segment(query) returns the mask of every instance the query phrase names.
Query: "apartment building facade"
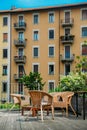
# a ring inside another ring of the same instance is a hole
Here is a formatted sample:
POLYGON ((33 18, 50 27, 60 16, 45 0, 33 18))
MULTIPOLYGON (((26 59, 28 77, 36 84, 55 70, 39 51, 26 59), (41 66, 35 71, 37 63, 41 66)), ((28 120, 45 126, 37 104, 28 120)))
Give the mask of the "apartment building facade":
POLYGON ((0 14, 0 101, 4 102, 5 100, 9 100, 10 88, 10 15, 8 14, 0 14))
MULTIPOLYGON (((0 13, 0 17, 2 14, 4 17, 4 13, 8 14, 9 12, 10 20, 10 24, 9 26, 10 30, 9 35, 10 33, 10 42, 9 47, 11 51, 10 58, 10 92, 13 93, 24 93, 24 86, 18 82, 18 79, 26 73, 28 75, 30 71, 35 72, 39 72, 46 83, 43 90, 48 91, 52 89, 53 89, 59 84, 60 76, 69 74, 69 72, 74 70, 75 68, 76 60, 76 56, 87 56, 87 46, 82 46, 83 42, 87 40, 87 3, 81 3, 83 4, 67 5, 59 7, 47 7, 43 8, 25 9, 15 9, 7 11, 4 11, 0 13)), ((4 29, 3 25, 1 29, 4 29)), ((2 16, 1 18, 0 22, 1 20, 2 22, 2 16)), ((2 42, 2 40, 0 43, 4 44, 2 42)), ((3 46, 2 47, 0 51, 2 50, 3 46)))

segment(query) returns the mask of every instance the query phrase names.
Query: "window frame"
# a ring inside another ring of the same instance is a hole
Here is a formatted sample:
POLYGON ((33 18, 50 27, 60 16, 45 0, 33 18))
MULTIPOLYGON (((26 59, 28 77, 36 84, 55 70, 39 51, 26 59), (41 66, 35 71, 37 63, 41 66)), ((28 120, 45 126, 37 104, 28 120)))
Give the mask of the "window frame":
POLYGON ((3 42, 8 42, 8 34, 9 33, 5 32, 3 34, 3 42), (6 35, 6 36, 5 37, 5 35, 6 35))
POLYGON ((55 75, 55 63, 53 62, 49 62, 48 65, 48 75, 55 75), (50 70, 50 66, 53 66, 53 72, 51 71, 50 70))
POLYGON ((87 36, 87 35, 85 36, 83 36, 83 30, 82 29, 85 28, 87 29, 87 26, 81 26, 81 35, 82 38, 86 38, 87 36))
POLYGON ((48 15, 48 22, 50 23, 54 23, 55 19, 55 13, 53 12, 49 12, 48 15), (53 16, 49 16, 52 14, 53 14, 53 16), (50 17, 51 17, 51 18, 50 19, 50 17))
POLYGON ((83 56, 87 56, 87 54, 84 54, 83 51, 83 47, 86 47, 87 49, 87 45, 82 45, 81 48, 81 55, 83 56))
POLYGON ((3 26, 8 26, 8 16, 4 16, 3 19, 3 26), (5 17, 7 19, 6 23, 4 23, 5 21, 4 22, 5 17))
POLYGON ((8 84, 7 82, 2 82, 2 92, 5 93, 7 92, 8 84), (7 86, 4 86, 5 85, 7 86))
POLYGON ((8 66, 6 65, 1 66, 3 67, 2 70, 3 73, 2 74, 3 76, 7 76, 8 74, 8 66), (5 69, 5 67, 6 67, 6 68, 5 69))
POLYGON ((8 58, 8 49, 3 49, 3 58, 8 58), (5 53, 5 51, 6 51, 6 52, 5 53))
MULTIPOLYGON (((66 75, 66 66, 67 64, 65 64, 64 67, 64 75, 66 75)), ((68 65, 70 66, 70 72, 71 70, 71 64, 69 63, 68 65)))
POLYGON ((34 58, 38 58, 39 56, 39 46, 33 46, 33 51, 32 50, 33 54, 32 52, 34 58), (37 56, 35 56, 35 50, 34 49, 37 49, 37 56))
POLYGON ((48 48, 48 57, 54 57, 55 55, 55 46, 53 45, 49 45, 48 48), (51 46, 53 49, 53 55, 50 55, 50 50, 51 46))
POLYGON ((55 90, 55 80, 48 80, 48 90, 51 91, 51 90, 55 90), (54 84, 53 89, 50 89, 50 83, 53 83, 54 84))
POLYGON ((48 31, 48 39, 50 40, 54 40, 55 38, 55 29, 54 28, 50 28, 48 31), (52 32, 49 31, 53 31, 53 35, 52 33, 51 35, 52 32), (49 36, 52 35, 54 36, 49 36))
POLYGON ((83 13, 82 11, 87 10, 87 8, 82 8, 81 11, 81 20, 87 20, 87 18, 84 19, 83 16, 82 12, 83 13))
POLYGON ((33 39, 34 41, 38 41, 39 39, 39 30, 33 30, 33 39), (37 34, 34 33, 37 32, 37 34))
POLYGON ((39 13, 34 13, 33 16, 33 24, 36 24, 34 25, 39 24, 39 13), (37 20, 36 21, 38 22, 35 22, 35 16, 37 16, 37 20))
POLYGON ((39 72, 39 63, 33 63, 32 66, 32 72, 39 72), (34 67, 35 65, 38 66, 38 71, 34 71, 34 67))

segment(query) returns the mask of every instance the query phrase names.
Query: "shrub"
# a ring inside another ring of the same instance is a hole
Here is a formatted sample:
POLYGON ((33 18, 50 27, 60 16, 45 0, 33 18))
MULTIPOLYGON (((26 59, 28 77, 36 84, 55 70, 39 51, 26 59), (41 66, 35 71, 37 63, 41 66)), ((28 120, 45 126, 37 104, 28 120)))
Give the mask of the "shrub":
POLYGON ((75 73, 74 75, 74 73, 70 73, 70 74, 66 76, 62 76, 60 80, 60 85, 63 91, 83 91, 87 90, 87 78, 85 73, 80 73, 80 76, 79 73, 75 73))

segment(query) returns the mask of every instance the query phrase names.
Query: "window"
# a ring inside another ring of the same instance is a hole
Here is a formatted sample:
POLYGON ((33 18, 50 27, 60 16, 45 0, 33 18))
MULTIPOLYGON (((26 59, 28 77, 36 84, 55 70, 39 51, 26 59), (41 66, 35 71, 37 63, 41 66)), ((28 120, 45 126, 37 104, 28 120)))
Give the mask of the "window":
POLYGON ((65 35, 70 35, 70 28, 65 28, 65 35))
POLYGON ((34 64, 33 67, 33 72, 38 72, 38 64, 34 64))
POLYGON ((49 23, 53 23, 54 21, 54 13, 49 13, 49 23))
POLYGON ((34 31, 34 40, 37 41, 38 39, 38 31, 34 31))
POLYGON ((33 55, 34 57, 38 57, 38 47, 34 47, 33 50, 33 55))
POLYGON ((54 39, 54 30, 52 29, 50 30, 49 31, 49 39, 54 39))
POLYGON ((49 75, 54 75, 54 64, 49 64, 49 75))
POLYGON ((23 48, 19 48, 18 51, 18 55, 19 57, 24 56, 24 52, 23 48))
POLYGON ((2 85, 2 92, 5 92, 6 94, 7 90, 7 82, 3 82, 2 85))
POLYGON ((21 42, 19 43, 23 42, 24 38, 24 33, 23 32, 19 32, 18 36, 18 40, 21 42))
POLYGON ((24 84, 20 83, 18 85, 18 92, 19 94, 23 94, 23 85, 24 84))
POLYGON ((82 45, 82 55, 87 55, 87 45, 82 45))
POLYGON ((49 83, 49 90, 54 90, 54 83, 55 82, 51 81, 49 83))
POLYGON ((21 14, 19 17, 19 27, 24 26, 24 18, 21 14))
POLYGON ((3 75, 7 75, 7 66, 3 66, 3 75))
POLYGON ((3 26, 7 26, 8 24, 8 17, 4 17, 3 20, 3 26))
POLYGON ((86 20, 87 18, 87 9, 83 9, 85 10, 82 10, 82 20, 86 20))
POLYGON ((18 65, 18 72, 19 76, 18 74, 19 78, 23 77, 23 74, 25 74, 24 66, 22 65, 18 65))
POLYGON ((66 45, 64 49, 65 49, 65 58, 70 58, 70 46, 68 45, 66 45))
POLYGON ((65 64, 65 75, 69 75, 70 71, 70 64, 65 64))
POLYGON ((49 57, 53 57, 54 55, 54 48, 55 47, 51 46, 49 48, 49 57))
POLYGON ((87 27, 82 27, 82 37, 87 37, 87 27))
POLYGON ((8 50, 7 49, 3 49, 3 58, 7 58, 8 54, 8 50))
POLYGON ((3 42, 7 42, 8 40, 8 33, 3 33, 3 42))
POLYGON ((70 23, 70 11, 65 11, 65 23, 70 23))
POLYGON ((34 21, 33 22, 34 24, 38 24, 38 14, 34 14, 33 19, 34 21))
POLYGON ((82 72, 87 72, 87 65, 86 61, 83 65, 82 63, 82 72))

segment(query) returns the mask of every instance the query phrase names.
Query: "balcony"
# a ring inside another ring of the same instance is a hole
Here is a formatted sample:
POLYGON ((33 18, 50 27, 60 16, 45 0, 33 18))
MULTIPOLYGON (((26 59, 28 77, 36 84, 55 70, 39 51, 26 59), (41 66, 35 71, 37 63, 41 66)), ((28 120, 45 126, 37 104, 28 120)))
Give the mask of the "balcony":
POLYGON ((60 60, 64 63, 69 62, 73 62, 74 60, 74 56, 75 58, 74 54, 72 55, 68 58, 62 55, 60 55, 60 60))
POLYGON ((14 56, 14 61, 17 63, 21 63, 25 64, 26 60, 26 56, 14 56))
POLYGON ((74 19, 69 19, 71 18, 67 19, 62 19, 61 22, 62 27, 72 27, 74 23, 74 19))
POLYGON ((74 41, 74 35, 64 35, 66 36, 61 36, 60 39, 61 39, 61 43, 66 44, 72 44, 74 41))
POLYGON ((14 74, 14 79, 17 80, 19 80, 22 76, 23 78, 23 74, 14 74))
POLYGON ((25 30, 26 28, 26 23, 24 22, 17 22, 19 23, 14 23, 14 28, 17 30, 25 30))
POLYGON ((21 39, 17 40, 14 40, 14 45, 17 47, 25 47, 26 45, 26 43, 27 39, 23 40, 19 40, 21 39))

